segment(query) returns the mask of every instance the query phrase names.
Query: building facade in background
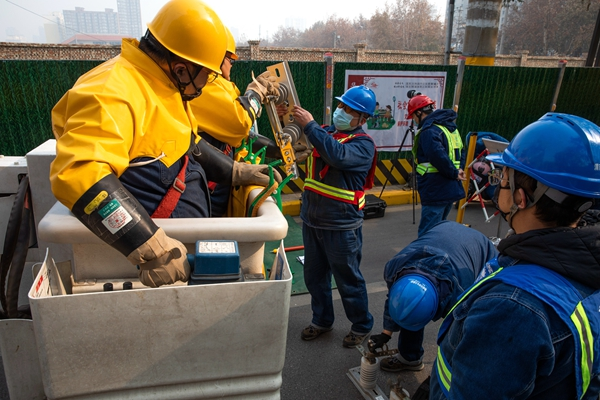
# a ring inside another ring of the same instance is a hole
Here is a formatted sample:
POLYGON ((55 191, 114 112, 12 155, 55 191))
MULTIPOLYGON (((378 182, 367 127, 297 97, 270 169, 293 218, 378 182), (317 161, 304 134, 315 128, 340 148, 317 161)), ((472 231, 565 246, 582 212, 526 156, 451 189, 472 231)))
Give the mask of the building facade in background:
POLYGON ((120 44, 122 38, 127 37, 139 38, 143 35, 140 0, 117 0, 117 11, 106 7, 104 11, 87 11, 82 7, 77 7, 73 10, 64 10, 60 12, 56 12, 45 18, 48 22, 43 25, 47 43, 78 44, 99 44, 116 45, 120 44))
POLYGON ((140 0, 117 0, 117 6, 119 18, 119 33, 128 37, 139 38, 143 35, 140 0))
POLYGON ((95 35, 93 34, 108 35, 119 34, 119 18, 117 13, 112 8, 107 8, 103 11, 85 11, 83 7, 76 7, 75 10, 63 10, 63 14, 65 30, 65 37, 61 38, 63 42, 71 37, 82 34, 95 35))

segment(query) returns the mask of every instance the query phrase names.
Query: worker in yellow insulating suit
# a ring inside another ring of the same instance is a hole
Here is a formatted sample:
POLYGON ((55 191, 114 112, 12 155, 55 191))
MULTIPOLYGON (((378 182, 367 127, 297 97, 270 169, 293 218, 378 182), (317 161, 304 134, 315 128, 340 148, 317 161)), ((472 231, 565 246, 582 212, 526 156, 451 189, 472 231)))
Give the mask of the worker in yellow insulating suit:
MULTIPOLYGON (((236 42, 231 32, 226 26, 227 44, 225 56, 220 67, 222 74, 203 88, 203 95, 189 103, 198 123, 200 136, 225 154, 233 157, 235 148, 240 146, 243 140, 251 136, 254 140, 252 150, 256 152, 266 146, 266 156, 270 158, 281 159, 281 152, 275 141, 252 131, 253 124, 262 111, 261 95, 249 87, 242 97, 237 86, 231 80, 231 70, 238 57, 236 53, 236 42)), ((218 185, 214 182, 209 182, 209 187, 211 194, 211 217, 225 216, 231 189, 230 185, 218 185)), ((294 145, 297 162, 301 162, 308 156, 309 152, 305 145, 294 145)), ((257 79, 264 79, 276 86, 276 78, 271 76, 269 71, 264 71, 257 79)), ((284 115, 287 111, 287 107, 284 103, 277 106, 278 115, 284 115)))
MULTIPOLYGON (((185 245, 167 235, 151 218, 188 217, 209 217, 210 201, 207 189, 207 180, 236 185, 266 185, 269 180, 266 166, 235 163, 201 139, 197 132, 197 123, 188 102, 201 95, 203 87, 218 76, 227 41, 225 28, 216 13, 201 0, 171 0, 164 5, 148 25, 148 30, 141 40, 123 39, 121 54, 81 76, 72 88, 61 98, 52 111, 53 132, 57 140, 56 157, 51 166, 50 177, 53 194, 85 225, 100 238, 124 255, 133 264, 139 266, 141 283, 153 287, 187 280, 190 272, 185 245)), ((264 97, 269 93, 278 95, 276 87, 267 80, 259 78, 249 86, 264 97)))

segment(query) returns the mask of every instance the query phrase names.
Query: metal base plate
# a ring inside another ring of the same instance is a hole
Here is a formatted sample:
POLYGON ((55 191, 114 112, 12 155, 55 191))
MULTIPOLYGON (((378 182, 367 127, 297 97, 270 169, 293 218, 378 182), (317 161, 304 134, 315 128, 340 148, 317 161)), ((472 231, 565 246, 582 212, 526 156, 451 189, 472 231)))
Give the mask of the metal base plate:
POLYGON ((351 368, 347 373, 347 375, 355 386, 363 396, 367 400, 389 400, 385 393, 377 385, 372 389, 367 390, 363 388, 360 384, 360 365, 359 367, 351 368))

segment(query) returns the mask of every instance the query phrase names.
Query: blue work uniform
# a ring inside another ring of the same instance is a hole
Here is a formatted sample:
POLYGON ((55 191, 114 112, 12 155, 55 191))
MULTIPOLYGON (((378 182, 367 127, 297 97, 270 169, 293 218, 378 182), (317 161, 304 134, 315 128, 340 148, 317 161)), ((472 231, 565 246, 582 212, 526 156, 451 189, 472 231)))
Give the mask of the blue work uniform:
MULTIPOLYGON (((452 311, 440 332, 438 356, 444 358, 434 365, 430 387, 430 399, 479 399, 490 398, 523 399, 597 399, 600 388, 600 381, 597 371, 599 338, 595 336, 586 342, 593 343, 586 352, 594 358, 588 370, 585 386, 578 371, 585 362, 576 346, 580 347, 571 325, 557 311, 556 306, 568 304, 571 300, 566 292, 581 299, 597 297, 600 286, 600 227, 592 225, 586 227, 541 229, 513 235, 500 242, 498 264, 504 269, 495 277, 501 277, 505 272, 510 278, 512 269, 517 279, 490 279, 475 287, 452 311), (549 269, 546 274, 538 276, 532 272, 515 270, 532 264, 549 269), (443 385, 440 380, 440 371, 444 372, 443 385), (565 292, 552 300, 552 294, 565 292), (546 278, 548 274, 555 274, 555 278, 546 278)), ((592 325, 598 325, 598 312, 587 313, 592 325)), ((586 337, 594 330, 587 330, 586 337)))
POLYGON ((438 222, 446 218, 454 202, 465 197, 465 193, 462 182, 458 180, 459 166, 461 148, 455 149, 448 141, 447 136, 442 129, 443 126, 451 133, 455 132, 457 128, 455 122, 457 115, 453 110, 443 109, 438 109, 422 120, 415 138, 416 152, 416 160, 419 165, 430 165, 435 168, 435 172, 423 173, 417 173, 417 186, 422 206, 421 219, 418 231, 419 237, 438 222), (448 156, 451 150, 455 153, 452 158, 448 156))
MULTIPOLYGON (((472 284, 478 276, 491 272, 490 266, 484 273, 486 263, 496 257, 498 253, 490 240, 484 235, 478 231, 455 222, 449 221, 441 221, 423 235, 408 245, 387 263, 384 270, 384 277, 389 291, 398 279, 407 274, 419 273, 425 275, 435 284, 438 291, 439 307, 433 319, 435 321, 446 315, 464 290, 472 284)), ((399 331, 398 346, 400 356, 406 361, 414 361, 421 360, 424 352, 422 345, 424 329, 417 331, 411 331, 403 329, 392 319, 389 313, 389 293, 385 303, 384 314, 384 329, 394 332, 399 331)))
POLYGON ((351 331, 357 334, 364 334, 371 331, 374 319, 368 310, 368 299, 365 281, 359 268, 362 256, 362 233, 363 213, 358 193, 363 191, 376 156, 375 142, 358 127, 350 132, 344 132, 339 142, 333 135, 336 131, 333 125, 326 130, 313 121, 304 127, 304 132, 315 149, 307 161, 307 169, 311 168, 314 173, 312 186, 321 187, 324 192, 319 193, 318 189, 309 189, 311 182, 305 183, 300 216, 303 222, 303 237, 305 249, 304 272, 304 279, 312 298, 311 303, 313 315, 312 324, 319 328, 330 328, 334 322, 334 313, 332 297, 331 280, 333 274, 347 317, 352 323, 351 331), (324 195, 333 188, 339 188, 340 197, 355 192, 357 199, 351 202, 342 201, 334 195, 324 195))

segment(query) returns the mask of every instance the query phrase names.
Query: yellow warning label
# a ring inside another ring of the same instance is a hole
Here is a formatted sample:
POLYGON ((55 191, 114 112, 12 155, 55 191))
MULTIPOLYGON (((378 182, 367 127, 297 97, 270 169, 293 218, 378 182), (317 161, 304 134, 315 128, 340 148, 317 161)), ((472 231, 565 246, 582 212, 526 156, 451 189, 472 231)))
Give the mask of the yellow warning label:
POLYGON ((97 209, 101 202, 107 198, 108 197, 108 193, 106 191, 102 191, 84 208, 84 212, 88 215, 89 215, 96 209, 97 209))

